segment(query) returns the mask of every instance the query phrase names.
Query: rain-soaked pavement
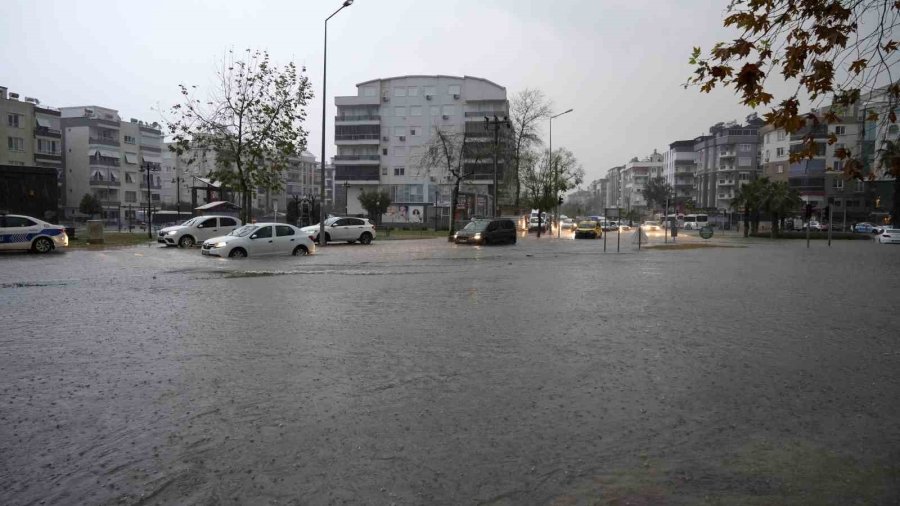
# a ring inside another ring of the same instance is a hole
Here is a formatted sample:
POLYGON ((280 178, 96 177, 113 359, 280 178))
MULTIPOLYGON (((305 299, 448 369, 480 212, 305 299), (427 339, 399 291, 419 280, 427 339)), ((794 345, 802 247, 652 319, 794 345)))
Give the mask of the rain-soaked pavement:
POLYGON ((557 241, 544 239, 491 248, 452 246, 441 240, 384 241, 368 246, 331 245, 315 256, 234 261, 203 258, 199 252, 151 247, 0 257, 0 504, 572 504, 819 503, 895 504, 900 498, 900 352, 896 295, 900 292, 900 248, 858 241, 823 243, 748 241, 748 247, 638 252, 623 238, 623 254, 603 254, 601 241, 557 241))

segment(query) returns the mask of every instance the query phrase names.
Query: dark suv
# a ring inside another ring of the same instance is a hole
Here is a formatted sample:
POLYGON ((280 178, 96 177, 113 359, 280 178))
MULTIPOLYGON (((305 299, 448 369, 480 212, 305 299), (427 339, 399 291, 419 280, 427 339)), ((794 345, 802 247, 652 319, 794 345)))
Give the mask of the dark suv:
POLYGON ((467 243, 472 244, 501 244, 505 243, 516 244, 516 225, 511 219, 480 219, 471 221, 461 230, 456 233, 454 239, 457 244, 467 243))

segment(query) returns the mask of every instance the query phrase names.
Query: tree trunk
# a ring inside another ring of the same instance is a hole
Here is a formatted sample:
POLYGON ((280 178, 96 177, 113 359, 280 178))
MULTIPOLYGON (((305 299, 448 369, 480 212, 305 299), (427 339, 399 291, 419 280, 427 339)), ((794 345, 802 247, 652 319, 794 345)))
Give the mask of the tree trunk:
POLYGON ((745 238, 749 236, 750 230, 750 215, 749 206, 744 205, 743 214, 743 223, 744 227, 743 234, 745 238))
POLYGON ((893 188, 893 197, 891 219, 892 227, 896 228, 900 227, 900 177, 895 177, 893 188))
POLYGON ((773 212, 772 214, 771 223, 770 238, 775 239, 778 234, 778 213, 773 212))
POLYGON ((449 227, 448 240, 452 240, 455 233, 455 212, 457 205, 458 201, 458 197, 460 182, 460 178, 457 178, 453 187, 451 190, 451 198, 449 214, 449 227))

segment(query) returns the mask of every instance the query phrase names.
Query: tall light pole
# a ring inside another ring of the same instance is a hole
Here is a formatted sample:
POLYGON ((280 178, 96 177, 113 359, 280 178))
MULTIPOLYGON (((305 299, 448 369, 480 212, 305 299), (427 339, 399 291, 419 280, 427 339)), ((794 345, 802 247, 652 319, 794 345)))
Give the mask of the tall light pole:
POLYGON ((326 134, 326 118, 327 96, 326 90, 327 64, 327 24, 330 19, 343 9, 352 5, 354 0, 345 0, 340 8, 325 19, 324 24, 323 66, 323 83, 322 98, 323 102, 322 111, 322 136, 321 140, 320 199, 320 225, 318 245, 321 247, 325 244, 324 218, 326 189, 325 184, 325 156, 326 134))
POLYGON ((499 146, 499 133, 501 125, 511 128, 511 123, 507 116, 500 119, 494 114, 492 121, 490 117, 485 116, 485 129, 489 131, 492 125, 494 130, 493 149, 493 181, 492 210, 491 217, 499 217, 499 206, 497 201, 498 195, 498 178, 497 157, 499 146))
POLYGON ((558 163, 554 172, 552 154, 552 120, 557 117, 564 115, 573 111, 572 107, 570 109, 558 114, 550 116, 549 121, 550 121, 549 134, 549 162, 551 165, 550 169, 553 171, 554 178, 553 180, 554 192, 553 192, 556 199, 556 218, 558 238, 560 237, 559 214, 559 210, 558 191, 558 163))

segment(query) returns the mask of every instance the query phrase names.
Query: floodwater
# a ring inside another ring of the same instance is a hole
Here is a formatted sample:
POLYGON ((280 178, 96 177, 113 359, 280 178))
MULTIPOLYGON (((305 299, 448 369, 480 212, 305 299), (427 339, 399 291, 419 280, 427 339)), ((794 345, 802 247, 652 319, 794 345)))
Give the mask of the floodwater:
POLYGON ((900 287, 900 248, 863 241, 824 243, 749 241, 736 248, 636 252, 623 235, 622 253, 602 253, 602 241, 520 240, 518 245, 486 248, 449 245, 444 240, 384 241, 368 246, 329 245, 315 256, 236 260, 204 258, 196 251, 147 247, 0 257, 0 504, 670 504, 721 503, 894 504, 900 500, 900 350, 896 302, 900 287))

